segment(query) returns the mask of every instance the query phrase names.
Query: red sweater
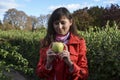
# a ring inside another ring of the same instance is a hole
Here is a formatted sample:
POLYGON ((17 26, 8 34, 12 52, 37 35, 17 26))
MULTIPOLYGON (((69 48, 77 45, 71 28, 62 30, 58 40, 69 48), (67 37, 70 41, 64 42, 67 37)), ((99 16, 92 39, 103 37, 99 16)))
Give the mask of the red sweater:
POLYGON ((69 71, 69 67, 67 66, 63 60, 59 59, 59 57, 56 58, 56 60, 54 60, 52 64, 52 68, 51 70, 47 70, 45 67, 46 63, 46 51, 48 50, 48 46, 47 48, 44 48, 40 49, 40 59, 37 66, 36 70, 36 74, 41 78, 43 78, 47 80, 54 80, 55 76, 56 78, 56 80, 87 80, 88 76, 88 68, 86 54, 86 46, 85 41, 82 37, 81 39, 76 36, 72 35, 71 33, 70 35, 70 39, 67 44, 69 52, 70 52, 70 57, 73 63, 74 69, 72 73, 69 71))

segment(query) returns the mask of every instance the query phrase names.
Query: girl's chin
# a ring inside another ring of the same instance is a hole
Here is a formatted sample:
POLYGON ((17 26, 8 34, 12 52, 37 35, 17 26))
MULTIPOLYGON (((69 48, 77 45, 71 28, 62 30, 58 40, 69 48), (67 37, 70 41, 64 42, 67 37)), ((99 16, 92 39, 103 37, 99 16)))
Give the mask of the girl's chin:
POLYGON ((63 32, 65 33, 57 33, 60 35, 66 35, 68 33, 63 32))

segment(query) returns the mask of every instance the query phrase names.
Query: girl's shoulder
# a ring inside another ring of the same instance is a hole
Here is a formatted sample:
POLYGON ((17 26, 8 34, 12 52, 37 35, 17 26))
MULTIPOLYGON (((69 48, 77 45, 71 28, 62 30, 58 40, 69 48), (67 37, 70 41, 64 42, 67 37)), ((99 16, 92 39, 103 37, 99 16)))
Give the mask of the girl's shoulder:
POLYGON ((78 35, 71 34, 70 37, 70 41, 72 42, 76 42, 80 43, 81 42, 85 42, 85 41, 84 37, 82 37, 78 35))

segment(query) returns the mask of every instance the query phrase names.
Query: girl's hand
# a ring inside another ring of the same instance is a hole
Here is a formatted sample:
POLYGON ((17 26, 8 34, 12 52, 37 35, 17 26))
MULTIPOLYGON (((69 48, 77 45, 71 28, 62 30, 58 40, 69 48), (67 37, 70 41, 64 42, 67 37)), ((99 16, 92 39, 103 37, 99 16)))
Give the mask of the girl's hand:
POLYGON ((70 52, 69 52, 66 50, 63 51, 63 52, 59 54, 59 55, 69 67, 69 71, 72 72, 73 72, 74 66, 73 68, 73 63, 70 58, 70 52))
POLYGON ((46 67, 47 68, 51 67, 51 64, 52 62, 55 58, 56 54, 50 49, 48 49, 47 53, 46 51, 47 56, 46 67))
POLYGON ((66 44, 63 45, 66 47, 66 50, 63 50, 63 52, 59 54, 59 55, 70 68, 73 64, 70 58, 70 52, 69 52, 66 44))

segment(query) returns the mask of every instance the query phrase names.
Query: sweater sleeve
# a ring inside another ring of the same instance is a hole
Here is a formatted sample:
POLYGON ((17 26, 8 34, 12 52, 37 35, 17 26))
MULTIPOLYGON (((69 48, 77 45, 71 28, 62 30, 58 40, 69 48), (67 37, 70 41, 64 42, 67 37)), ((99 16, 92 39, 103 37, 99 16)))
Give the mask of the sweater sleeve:
POLYGON ((46 49, 41 49, 40 52, 40 58, 36 68, 36 72, 37 76, 41 78, 45 78, 49 76, 51 71, 52 70, 47 70, 45 66, 46 62, 46 49))

